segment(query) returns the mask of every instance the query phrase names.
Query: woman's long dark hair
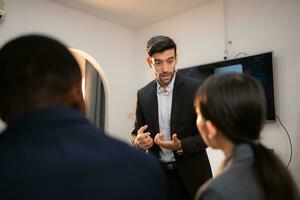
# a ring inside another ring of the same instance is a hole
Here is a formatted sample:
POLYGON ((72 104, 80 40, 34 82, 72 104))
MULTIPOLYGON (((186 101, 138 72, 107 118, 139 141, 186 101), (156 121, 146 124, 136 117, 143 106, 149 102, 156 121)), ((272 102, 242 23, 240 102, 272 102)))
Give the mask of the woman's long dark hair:
POLYGON ((251 145, 255 156, 254 168, 258 181, 262 184, 265 193, 266 199, 279 200, 287 199, 292 200, 299 198, 297 188, 290 174, 284 165, 277 156, 263 145, 258 142, 261 130, 265 120, 266 112, 266 101, 264 92, 260 84, 253 78, 244 74, 233 74, 220 74, 209 77, 201 86, 196 93, 195 106, 200 108, 202 116, 207 120, 209 120, 233 142, 236 144, 247 143, 251 145))

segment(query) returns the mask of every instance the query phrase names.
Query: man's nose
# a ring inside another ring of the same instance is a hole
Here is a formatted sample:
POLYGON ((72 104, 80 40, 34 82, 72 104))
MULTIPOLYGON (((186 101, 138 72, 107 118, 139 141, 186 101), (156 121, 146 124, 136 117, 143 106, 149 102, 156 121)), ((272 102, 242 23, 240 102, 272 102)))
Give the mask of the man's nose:
POLYGON ((162 65, 162 71, 164 72, 168 72, 168 66, 166 62, 163 62, 162 65))

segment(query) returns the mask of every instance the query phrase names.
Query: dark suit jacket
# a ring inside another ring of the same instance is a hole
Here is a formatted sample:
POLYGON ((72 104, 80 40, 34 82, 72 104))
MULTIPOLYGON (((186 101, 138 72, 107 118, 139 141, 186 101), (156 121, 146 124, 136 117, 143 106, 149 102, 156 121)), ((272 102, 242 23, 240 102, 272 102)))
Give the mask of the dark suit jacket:
MULTIPOLYGON (((173 93, 171 116, 170 125, 171 129, 171 133, 177 133, 178 138, 181 140, 183 155, 179 155, 174 151, 175 158, 177 163, 179 173, 187 189, 192 198, 199 187, 199 186, 211 177, 211 170, 208 158, 206 152, 206 146, 202 140, 196 127, 196 115, 194 109, 194 104, 193 104, 195 92, 200 84, 196 80, 185 77, 177 73, 175 79, 173 93)), ((152 139, 159 131, 157 89, 156 81, 153 81, 138 91, 137 96, 136 116, 135 127, 132 133, 135 137, 138 129, 147 123, 152 139)), ((160 149, 155 143, 150 150, 156 157, 159 157, 159 151, 160 149)))
POLYGON ((104 135, 105 133, 95 128, 77 111, 70 108, 59 107, 40 111, 33 112, 24 116, 9 124, 7 128, 0 136, 0 199, 51 199, 55 200, 80 199, 147 199, 149 200, 166 198, 166 186, 163 172, 159 163, 153 156, 145 154, 139 150, 135 149, 124 143, 116 140, 104 135))
POLYGON ((265 200, 264 192, 261 184, 257 181, 256 176, 254 172, 254 155, 250 145, 246 144, 242 144, 237 146, 231 157, 227 162, 231 163, 223 172, 222 174, 204 184, 198 192, 195 199, 208 200, 212 199, 217 200, 265 200))

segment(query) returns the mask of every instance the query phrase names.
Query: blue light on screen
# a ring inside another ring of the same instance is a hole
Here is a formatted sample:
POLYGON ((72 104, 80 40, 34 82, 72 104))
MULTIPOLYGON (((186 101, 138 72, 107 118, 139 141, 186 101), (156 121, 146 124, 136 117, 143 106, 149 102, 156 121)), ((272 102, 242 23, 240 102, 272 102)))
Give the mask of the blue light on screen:
POLYGON ((227 66, 214 69, 214 73, 218 74, 221 73, 231 73, 233 72, 237 73, 241 73, 242 75, 243 71, 243 66, 241 64, 237 64, 235 65, 227 66))

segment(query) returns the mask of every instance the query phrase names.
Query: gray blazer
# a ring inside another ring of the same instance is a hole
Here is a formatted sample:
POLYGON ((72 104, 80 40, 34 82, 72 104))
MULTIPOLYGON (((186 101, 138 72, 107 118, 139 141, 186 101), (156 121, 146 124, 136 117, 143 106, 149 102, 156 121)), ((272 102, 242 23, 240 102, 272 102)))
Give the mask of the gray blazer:
POLYGON ((261 200, 265 199, 263 189, 260 183, 256 180, 253 167, 254 160, 254 156, 252 148, 247 144, 241 144, 236 147, 231 157, 225 163, 231 163, 220 175, 215 178, 208 181, 199 189, 194 199, 209 200, 257 200, 261 200))

